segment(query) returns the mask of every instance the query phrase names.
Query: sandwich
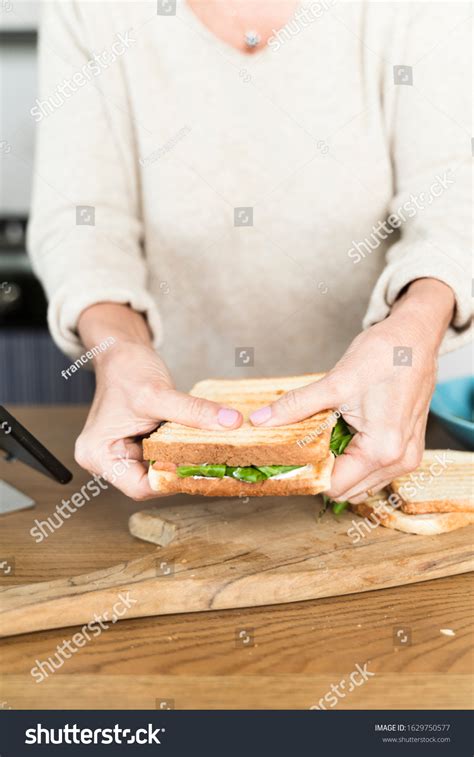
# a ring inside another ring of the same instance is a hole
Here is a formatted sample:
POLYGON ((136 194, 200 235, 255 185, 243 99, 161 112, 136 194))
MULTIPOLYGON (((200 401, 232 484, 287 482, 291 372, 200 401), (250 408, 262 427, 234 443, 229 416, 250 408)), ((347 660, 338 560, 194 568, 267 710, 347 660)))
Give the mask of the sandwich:
POLYGON ((390 492, 385 489, 373 496, 369 498, 363 503, 351 506, 352 511, 363 518, 367 518, 373 523, 407 533, 427 536, 436 535, 461 528, 474 523, 474 512, 453 511, 449 512, 438 512, 419 514, 409 514, 389 503, 390 492))
POLYGON ((241 380, 206 380, 197 383, 191 391, 191 395, 213 401, 240 411, 244 419, 240 428, 229 431, 212 431, 188 427, 174 422, 165 422, 143 442, 143 456, 149 463, 149 481, 152 489, 161 494, 183 493, 222 497, 302 495, 313 495, 328 490, 336 453, 343 451, 351 436, 343 420, 333 410, 325 410, 297 423, 273 428, 255 427, 248 420, 249 415, 255 410, 274 401, 289 391, 321 379, 324 373, 280 378, 256 378, 241 380))
POLYGON ((401 476, 392 481, 389 487, 358 505, 351 505, 351 509, 357 514, 383 526, 418 535, 436 535, 463 527, 474 522, 474 455, 468 452, 445 450, 426 450, 419 468, 412 473, 401 476))
POLYGON ((474 453, 469 452, 446 450, 426 450, 419 468, 414 472, 397 478, 390 485, 391 490, 401 498, 400 509, 405 513, 418 515, 427 513, 448 512, 467 512, 474 513, 474 453))

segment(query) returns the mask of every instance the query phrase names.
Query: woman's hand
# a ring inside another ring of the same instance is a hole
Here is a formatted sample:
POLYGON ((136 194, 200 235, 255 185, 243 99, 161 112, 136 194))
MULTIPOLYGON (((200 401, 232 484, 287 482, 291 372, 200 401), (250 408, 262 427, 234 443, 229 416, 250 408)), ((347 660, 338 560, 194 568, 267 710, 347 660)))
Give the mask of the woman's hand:
POLYGON ((242 424, 242 416, 238 411, 176 391, 167 368, 152 346, 144 318, 125 306, 105 303, 88 308, 81 316, 79 330, 87 350, 98 344, 107 336, 113 336, 116 342, 95 360, 97 386, 92 406, 84 428, 76 442, 75 459, 82 467, 93 473, 104 476, 123 492, 134 499, 140 500, 158 496, 148 485, 147 464, 143 464, 141 443, 134 441, 135 437, 148 434, 154 430, 160 421, 169 420, 196 427, 219 430, 236 428, 242 424))
POLYGON ((422 279, 413 283, 393 307, 391 315, 384 321, 359 334, 338 363, 322 380, 288 393, 270 406, 258 410, 251 417, 253 424, 271 427, 300 421, 323 409, 348 407, 342 414, 345 419, 357 432, 344 453, 337 458, 328 495, 333 500, 357 503, 367 498, 367 492, 375 493, 399 475, 412 471, 419 465, 423 453, 425 431, 430 401, 435 384, 438 348, 452 316, 454 301, 452 290, 446 285, 434 279, 422 279))

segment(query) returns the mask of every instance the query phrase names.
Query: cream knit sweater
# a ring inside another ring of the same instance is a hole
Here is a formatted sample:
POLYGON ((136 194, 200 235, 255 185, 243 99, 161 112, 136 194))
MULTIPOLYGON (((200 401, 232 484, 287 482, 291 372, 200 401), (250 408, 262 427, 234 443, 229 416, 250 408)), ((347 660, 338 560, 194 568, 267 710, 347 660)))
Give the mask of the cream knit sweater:
POLYGON ((79 314, 86 306, 103 301, 122 302, 146 314, 157 343, 181 389, 204 377, 293 374, 330 369, 359 330, 385 318, 401 290, 415 278, 431 276, 450 284, 457 296, 456 314, 442 349, 450 349, 466 341, 472 312, 470 255, 471 77, 468 3, 311 2, 264 50, 249 57, 214 37, 185 3, 178 3, 176 14, 166 14, 173 1, 161 3, 164 15, 157 14, 157 2, 60 2, 45 3, 40 49, 40 93, 30 112, 39 125, 29 246, 33 264, 48 293, 50 329, 59 346, 74 359, 84 351, 75 331, 79 314))

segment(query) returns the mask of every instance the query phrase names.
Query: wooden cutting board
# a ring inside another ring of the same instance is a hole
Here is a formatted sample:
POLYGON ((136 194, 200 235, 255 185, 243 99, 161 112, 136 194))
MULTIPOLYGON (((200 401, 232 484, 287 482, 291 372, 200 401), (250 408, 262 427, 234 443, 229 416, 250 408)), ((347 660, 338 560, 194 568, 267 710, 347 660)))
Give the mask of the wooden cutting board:
POLYGON ((426 537, 410 535, 379 527, 357 541, 348 535, 348 529, 363 520, 349 512, 337 517, 329 513, 318 519, 320 499, 312 497, 213 500, 180 496, 161 500, 159 507, 136 513, 129 520, 132 535, 150 542, 150 555, 129 562, 124 561, 105 570, 60 580, 12 587, 0 591, 0 637, 45 629, 87 624, 97 615, 111 619, 120 594, 132 600, 124 618, 268 605, 360 592, 422 581, 470 571, 473 567, 473 526, 438 536, 426 537))

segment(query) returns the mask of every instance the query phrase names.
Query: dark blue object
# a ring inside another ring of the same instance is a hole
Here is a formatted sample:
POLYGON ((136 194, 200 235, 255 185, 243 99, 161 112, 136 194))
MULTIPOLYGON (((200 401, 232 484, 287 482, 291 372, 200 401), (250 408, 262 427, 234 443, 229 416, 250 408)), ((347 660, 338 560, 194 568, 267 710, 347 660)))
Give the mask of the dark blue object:
POLYGON ((459 440, 470 449, 474 451, 474 376, 469 376, 450 380, 437 385, 431 403, 431 411, 449 431, 455 438, 459 440))
POLYGON ((94 383, 94 373, 86 365, 65 379, 61 372, 69 367, 73 360, 60 352, 46 330, 38 329, 5 329, 0 335, 0 404, 65 404, 90 403, 93 395, 94 383))

